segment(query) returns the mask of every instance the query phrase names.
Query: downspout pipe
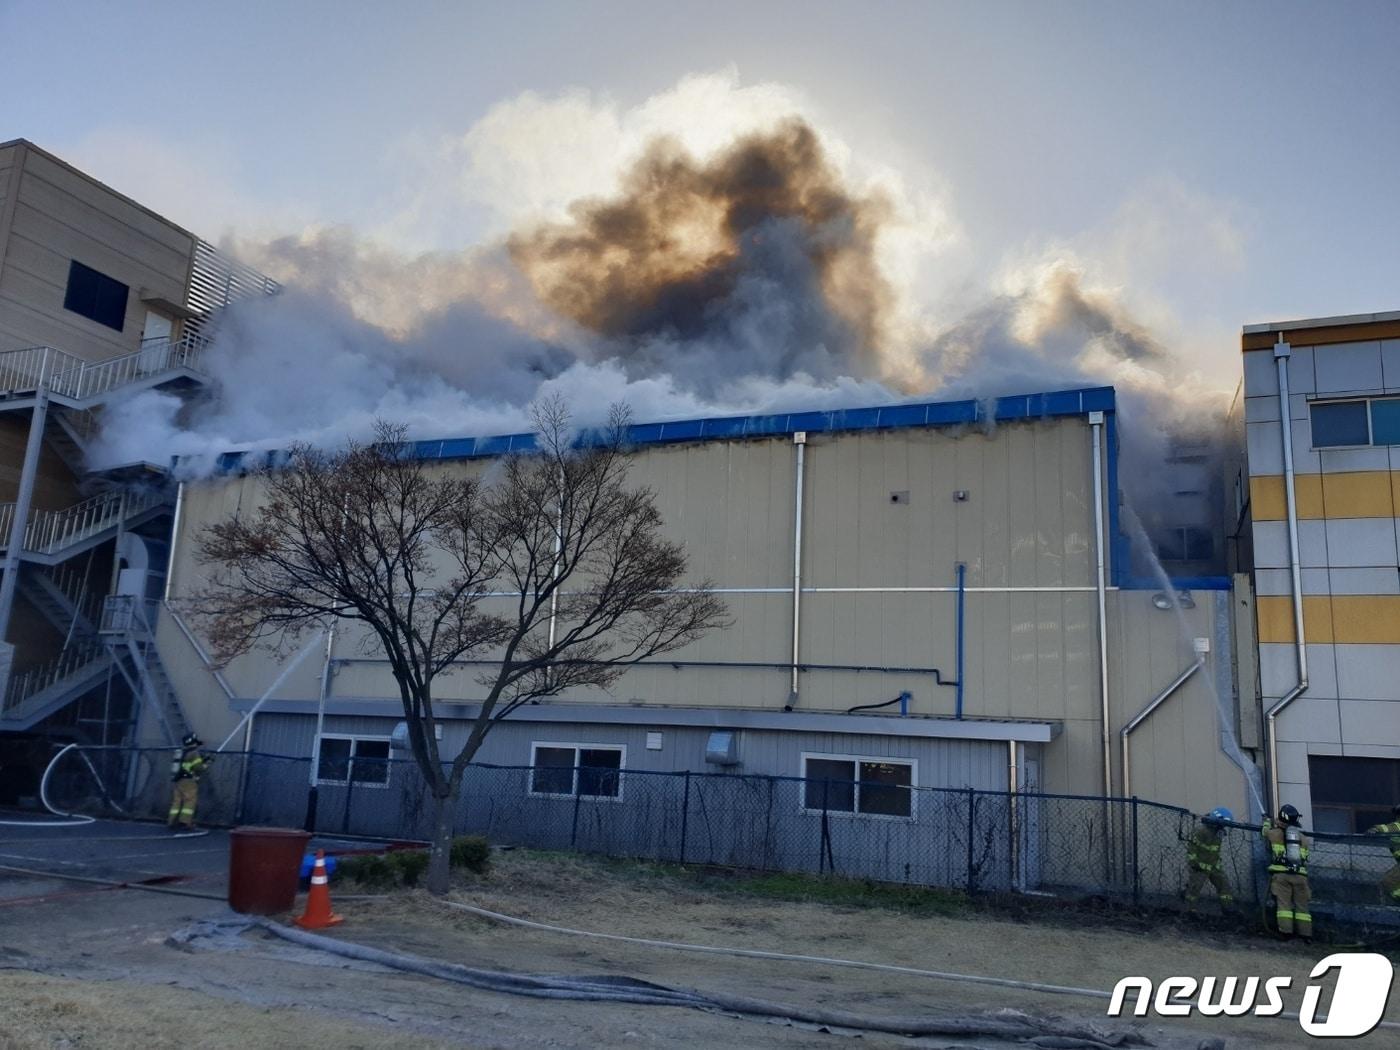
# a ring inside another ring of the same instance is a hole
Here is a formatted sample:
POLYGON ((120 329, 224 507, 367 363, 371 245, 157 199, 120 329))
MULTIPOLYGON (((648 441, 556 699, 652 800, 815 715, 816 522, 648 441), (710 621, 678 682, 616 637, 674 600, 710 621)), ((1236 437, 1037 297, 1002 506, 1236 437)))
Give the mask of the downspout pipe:
POLYGON ((1198 654, 1195 662, 1187 668, 1159 693, 1136 715, 1120 730, 1120 740, 1122 776, 1122 795, 1126 798, 1132 798, 1131 764, 1130 759, 1130 735, 1144 722, 1167 700, 1192 677, 1204 667, 1204 655, 1198 654))
POLYGON ((1308 689, 1309 682, 1304 621, 1300 555, 1288 372, 1288 363, 1291 357, 1291 345, 1280 336, 1273 349, 1277 375, 1281 439, 1282 443, 1287 526, 1290 566, 1290 582, 1294 619, 1297 684, 1269 708, 1265 714, 1272 813, 1276 813, 1281 805, 1279 776, 1276 719, 1288 706, 1308 689))
POLYGON ((964 692, 965 670, 964 656, 965 650, 965 593, 966 563, 958 562, 957 567, 956 647, 956 691, 955 716, 958 721, 964 718, 964 692))
POLYGON ((784 711, 792 711, 798 703, 799 691, 802 573, 803 519, 806 431, 798 431, 793 433, 793 441, 796 451, 795 468, 794 554, 792 596, 792 625, 791 648, 790 693, 784 711))
POLYGON ((1092 439, 1092 455, 1096 573, 1096 586, 1101 708, 1101 736, 1103 771, 1103 793, 1105 797, 1113 797, 1112 761, 1106 599, 1106 533, 1104 487, 1104 455, 1103 434, 1106 414, 1102 411, 1090 411, 1089 417, 1092 439))
POLYGON ((185 492, 185 484, 182 480, 177 486, 176 499, 173 515, 170 543, 168 553, 164 585, 163 602, 168 605, 171 598, 173 575, 176 557, 176 549, 179 538, 182 517, 185 492))

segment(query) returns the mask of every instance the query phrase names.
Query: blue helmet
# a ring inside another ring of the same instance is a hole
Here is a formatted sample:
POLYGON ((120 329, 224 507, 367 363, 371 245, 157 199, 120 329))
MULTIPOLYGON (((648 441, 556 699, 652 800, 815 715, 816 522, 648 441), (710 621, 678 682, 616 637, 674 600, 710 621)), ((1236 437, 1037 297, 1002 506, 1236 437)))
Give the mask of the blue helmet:
POLYGON ((1208 822, 1213 823, 1229 823, 1233 822, 1234 818, 1231 810, 1225 807, 1217 807, 1208 813, 1204 819, 1208 822))

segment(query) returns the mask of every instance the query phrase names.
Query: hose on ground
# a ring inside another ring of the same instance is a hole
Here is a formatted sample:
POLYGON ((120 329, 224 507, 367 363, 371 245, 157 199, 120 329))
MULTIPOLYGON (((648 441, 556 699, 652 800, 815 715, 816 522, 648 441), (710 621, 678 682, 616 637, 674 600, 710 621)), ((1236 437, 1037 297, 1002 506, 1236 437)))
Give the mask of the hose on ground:
MULTIPOLYGON (((58 762, 70 751, 80 746, 74 743, 70 743, 56 753, 47 766, 40 780, 39 791, 40 800, 49 812, 65 819, 60 821, 44 821, 26 820, 20 821, 0 820, 0 825, 33 828, 62 828, 84 826, 95 822, 95 818, 80 814, 66 813, 53 806, 48 797, 47 790, 51 775, 58 762)), ((85 755, 82 756, 91 769, 91 763, 85 755)))
POLYGON ((553 933, 594 938, 676 950, 780 961, 789 961, 874 970, 955 982, 991 985, 1029 991, 1111 1000, 1113 994, 1101 990, 1054 985, 1037 982, 956 973, 846 959, 658 940, 567 928, 515 917, 459 902, 440 900, 440 904, 500 923, 553 933))
POLYGON ((496 992, 542 998, 678 1006, 721 1011, 827 1027, 910 1036, 965 1036, 1041 1042, 1041 1046, 1079 1046, 1092 1050, 1150 1044, 1134 1031, 1114 1031, 1011 1011, 985 1016, 901 1017, 872 1016, 814 1007, 800 1007, 723 993, 672 988, 626 977, 559 977, 483 970, 333 939, 260 918, 251 920, 256 926, 293 943, 316 950, 496 992))
MULTIPOLYGON (((1053 985, 1036 982, 932 970, 854 960, 720 946, 697 945, 568 928, 507 915, 460 902, 437 900, 440 904, 500 923, 546 932, 636 944, 644 946, 703 953, 874 970, 955 982, 988 985, 1022 990, 1112 1000, 1112 993, 1097 989, 1053 985)), ((1400 939, 1400 934, 1371 943, 1344 947, 1360 950, 1372 950, 1400 939)), ((1300 1015, 1292 1010, 1269 1016, 1284 1020, 1298 1021, 1300 1015)), ((1377 1027, 1400 1030, 1400 1022, 1380 1021, 1377 1027)))

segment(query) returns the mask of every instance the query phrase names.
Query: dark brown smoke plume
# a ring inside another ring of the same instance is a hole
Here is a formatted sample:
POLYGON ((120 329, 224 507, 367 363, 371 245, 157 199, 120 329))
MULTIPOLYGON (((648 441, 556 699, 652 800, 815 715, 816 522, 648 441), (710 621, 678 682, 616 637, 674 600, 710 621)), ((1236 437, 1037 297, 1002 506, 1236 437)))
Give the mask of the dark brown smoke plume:
POLYGON ((707 359, 711 365, 778 376, 804 371, 814 375, 878 375, 879 356, 893 295, 876 262, 876 238, 890 210, 882 198, 854 193, 831 164, 810 125, 795 119, 745 138, 706 162, 699 162, 672 140, 658 140, 625 177, 619 197, 574 204, 571 222, 539 227, 510 237, 509 251, 544 303, 609 341, 608 354, 655 367, 658 344, 707 359))

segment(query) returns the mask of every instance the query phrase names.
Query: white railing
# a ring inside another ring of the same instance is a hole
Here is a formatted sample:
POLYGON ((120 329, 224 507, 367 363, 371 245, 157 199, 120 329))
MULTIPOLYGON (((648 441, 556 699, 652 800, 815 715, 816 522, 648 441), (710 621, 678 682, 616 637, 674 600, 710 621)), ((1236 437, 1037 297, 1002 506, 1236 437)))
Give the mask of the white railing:
MULTIPOLYGON (((159 492, 128 491, 103 493, 66 509, 54 511, 40 510, 32 511, 25 530, 23 550, 39 554, 55 554, 70 546, 115 526, 118 522, 143 513, 166 502, 167 498, 159 492)), ((0 548, 8 547, 10 530, 13 524, 14 504, 0 505, 0 548)))
POLYGON ((104 634, 124 634, 133 633, 143 637, 154 634, 160 604, 158 600, 145 599, 134 595, 119 594, 107 596, 103 604, 99 633, 104 634))
POLYGON ((47 570, 47 579, 70 604, 79 616, 91 624, 96 622, 101 613, 104 595, 97 592, 90 586, 90 565, 81 568, 74 560, 47 570))
POLYGON ((5 689, 3 710, 8 711, 48 688, 85 670, 97 661, 110 659, 103 644, 98 641, 70 646, 49 662, 11 677, 5 689))
POLYGON ((178 340, 161 339, 147 341, 138 351, 100 362, 89 362, 51 347, 36 347, 0 353, 0 393, 9 394, 32 392, 42 388, 55 395, 81 401, 96 398, 141 379, 180 369, 196 372, 209 340, 197 335, 188 335, 178 340))

